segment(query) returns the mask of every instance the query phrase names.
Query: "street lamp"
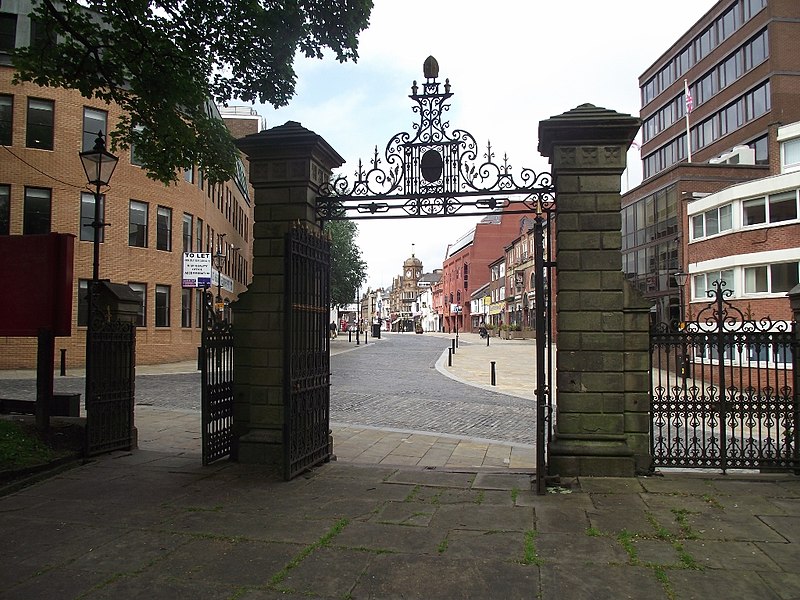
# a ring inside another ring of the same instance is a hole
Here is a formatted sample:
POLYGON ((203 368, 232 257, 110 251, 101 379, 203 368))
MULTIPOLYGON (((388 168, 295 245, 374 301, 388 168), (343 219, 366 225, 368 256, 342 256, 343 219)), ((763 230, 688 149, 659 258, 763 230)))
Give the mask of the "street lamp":
POLYGON ((107 151, 102 131, 99 131, 93 149, 78 153, 87 178, 88 183, 95 186, 94 195, 94 219, 90 226, 94 229, 93 244, 93 266, 92 281, 96 283, 99 279, 99 247, 101 234, 105 226, 100 207, 101 197, 100 188, 108 184, 118 162, 118 158, 107 151))
POLYGON ((680 312, 679 317, 679 329, 682 322, 683 324, 685 317, 684 290, 689 276, 686 272, 678 271, 673 276, 678 287, 679 295, 679 308, 680 312))
POLYGON ((678 329, 680 333, 682 341, 681 348, 682 353, 680 366, 683 390, 686 390, 686 382, 688 375, 688 361, 689 363, 688 351, 686 343, 685 320, 684 287, 687 282, 689 275, 682 271, 677 271, 673 276, 679 289, 679 307, 680 313, 679 318, 678 329))
MULTIPOLYGON (((221 241, 218 245, 216 254, 214 256, 216 262, 217 272, 217 293, 215 305, 215 311, 218 315, 219 320, 223 320, 223 310, 221 306, 223 302, 221 294, 221 270, 223 262, 227 256, 221 252, 221 241)), ((221 238, 225 238, 225 234, 221 234, 221 238)))

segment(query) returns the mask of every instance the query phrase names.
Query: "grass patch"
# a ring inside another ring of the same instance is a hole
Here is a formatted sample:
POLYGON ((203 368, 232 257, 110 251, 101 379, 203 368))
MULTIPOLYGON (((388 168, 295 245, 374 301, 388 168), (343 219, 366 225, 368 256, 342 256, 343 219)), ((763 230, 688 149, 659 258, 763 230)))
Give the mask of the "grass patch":
POLYGON ((39 432, 33 423, 20 421, 0 420, 0 471, 11 471, 31 468, 46 464, 59 459, 79 454, 83 447, 83 431, 79 426, 54 424, 45 432, 39 432))
POLYGON ((646 517, 648 521, 654 529, 656 533, 656 538, 663 540, 667 540, 671 538, 671 534, 665 527, 661 525, 651 513, 646 513, 646 517))
POLYGON ((480 490, 477 494, 474 503, 479 505, 483 503, 485 499, 485 492, 484 490, 480 490))
POLYGON ((586 534, 591 537, 599 537, 603 534, 602 533, 598 528, 591 526, 586 529, 586 534))
POLYGON ((698 537, 697 533, 692 530, 688 520, 688 515, 693 514, 698 514, 684 509, 672 509, 671 511, 675 516, 675 518, 680 528, 682 535, 687 539, 697 539, 698 537))
POLYGON ((302 549, 295 558, 291 561, 280 571, 273 576, 269 582, 273 585, 278 585, 285 579, 289 571, 297 567, 306 557, 319 548, 327 547, 330 543, 349 523, 349 519, 343 518, 336 522, 331 529, 318 540, 302 549))
POLYGON ((412 489, 404 500, 404 502, 410 502, 415 501, 421 489, 421 485, 417 484, 412 489))
POLYGON ((443 539, 438 546, 437 549, 440 554, 444 553, 447 549, 448 545, 448 541, 447 539, 443 539))
POLYGON ((213 512, 217 513, 221 512, 223 508, 222 505, 217 505, 212 507, 188 507, 186 510, 189 512, 213 512))
POLYGON ((700 497, 707 503, 717 509, 724 511, 724 507, 715 497, 710 494, 704 494, 700 497))
POLYGON ((623 547, 626 552, 629 556, 631 565, 639 565, 638 552, 633 542, 636 538, 635 535, 623 529, 618 535, 617 539, 623 547))
POLYGON ((535 545, 535 539, 538 533, 534 530, 528 530, 525 532, 524 549, 522 564, 540 566, 542 562, 538 555, 535 545))
POLYGON ((668 578, 666 571, 660 567, 654 568, 654 573, 656 578, 662 585, 667 596, 669 600, 676 600, 676 596, 674 591, 668 578))
POLYGON ((519 488, 513 487, 511 491, 511 495, 512 503, 516 504, 516 501, 520 492, 519 488))

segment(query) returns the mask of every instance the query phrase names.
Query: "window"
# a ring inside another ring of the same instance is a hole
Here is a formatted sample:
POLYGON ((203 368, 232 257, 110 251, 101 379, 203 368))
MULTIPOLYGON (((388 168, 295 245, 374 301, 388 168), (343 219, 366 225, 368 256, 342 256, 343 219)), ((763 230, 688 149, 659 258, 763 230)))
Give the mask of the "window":
POLYGON ((708 236, 716 235, 722 232, 727 231, 732 229, 732 205, 728 204, 705 212, 701 214, 692 217, 692 238, 697 239, 708 236))
POLYGON ((203 298, 204 290, 200 289, 195 289, 195 327, 201 327, 203 320, 203 298))
POLYGON ((792 262, 788 263, 780 263, 744 268, 745 280, 745 293, 749 294, 770 293, 785 293, 791 290, 794 286, 798 284, 798 262, 792 262))
POLYGON ((194 183, 194 172, 192 167, 187 168, 189 169, 184 169, 184 180, 189 183, 194 183))
MULTIPOLYGON (((80 230, 79 239, 82 241, 94 241, 95 229, 92 225, 94 221, 95 201, 95 195, 91 193, 81 192, 81 198, 80 221, 80 230)), ((100 195, 100 222, 104 224, 104 195, 100 195)), ((100 228, 99 242, 104 242, 104 228, 100 228)))
MULTIPOLYGON (((784 141, 781 145, 781 172, 786 173, 800 170, 800 138, 784 141)), ((0 130, 3 126, 2 119, 2 96, 0 96, 0 130)))
POLYGON ((10 51, 15 49, 16 39, 17 14, 0 13, 0 51, 10 51))
POLYGON ((198 217, 196 221, 196 252, 203 252, 203 219, 198 217))
POLYGON ((90 108, 84 108, 83 121, 83 127, 82 150, 87 151, 93 149, 99 133, 107 135, 107 112, 90 108))
POLYGON ((88 289, 89 281, 84 279, 79 279, 78 282, 77 307, 77 326, 87 326, 88 322, 88 289))
POLYGON ((192 321, 192 288, 183 288, 181 296, 181 327, 190 329, 192 321))
POLYGON ((714 284, 717 280, 725 283, 724 289, 734 290, 733 279, 733 269, 716 271, 695 275, 693 278, 693 298, 698 299, 709 299, 707 292, 716 290, 714 284))
POLYGON ((156 285, 155 292, 155 327, 170 327, 170 286, 156 285))
POLYGON ((143 160, 141 156, 137 153, 137 146, 136 139, 142 135, 143 131, 143 127, 135 127, 133 133, 133 139, 130 146, 130 154, 131 164, 134 166, 143 166, 143 160))
POLYGON ((13 119, 13 96, 7 95, 0 95, 0 145, 12 145, 13 119))
POLYGON ((750 200, 743 202, 743 225, 746 226, 780 222, 794 220, 798 219, 797 190, 770 195, 768 201, 764 198, 759 198, 750 200))
POLYGON ((23 234, 27 235, 34 234, 46 234, 51 232, 51 190, 43 188, 27 188, 26 186, 25 191, 23 215, 23 234))
POLYGON ((191 252, 192 250, 193 221, 193 216, 184 212, 183 219, 183 252, 191 252))
POLYGON ((54 32, 46 27, 41 21, 34 17, 32 17, 30 23, 31 28, 30 35, 30 46, 37 48, 44 48, 54 44, 57 42, 57 37, 54 32))
POLYGON ((147 289, 147 285, 143 283, 135 283, 129 282, 128 286, 134 294, 136 294, 139 298, 138 317, 135 326, 142 327, 146 325, 146 309, 147 289))
POLYGON ((0 235, 9 235, 10 231, 10 185, 0 185, 0 235))
POLYGON ((158 250, 170 251, 172 250, 171 237, 172 209, 160 206, 157 209, 157 244, 156 246, 158 250))
POLYGON ((148 204, 132 200, 131 199, 129 209, 129 246, 142 247, 147 247, 148 243, 147 227, 148 219, 148 204))
POLYGON ((50 150, 53 150, 54 106, 54 101, 30 98, 28 102, 26 140, 26 147, 50 150))

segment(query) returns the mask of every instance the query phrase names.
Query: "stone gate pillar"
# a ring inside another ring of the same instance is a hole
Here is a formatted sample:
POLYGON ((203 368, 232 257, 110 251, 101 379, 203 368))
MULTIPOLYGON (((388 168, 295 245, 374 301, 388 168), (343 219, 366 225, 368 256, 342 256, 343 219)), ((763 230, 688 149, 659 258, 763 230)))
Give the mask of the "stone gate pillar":
POLYGON ((284 311, 285 265, 285 236, 291 226, 298 223, 317 230, 315 209, 318 187, 344 160, 322 137, 290 120, 283 125, 239 139, 236 144, 248 157, 250 165, 250 181, 254 190, 253 257, 251 284, 235 304, 234 411, 235 456, 239 462, 281 465, 283 460, 284 389, 284 341, 286 337, 284 311))
POLYGON ((623 278, 621 259, 621 176, 626 166, 626 153, 641 124, 638 118, 586 104, 539 123, 539 151, 550 159, 556 190, 555 245, 556 257, 556 427, 549 449, 549 470, 551 475, 574 476, 630 476, 649 467, 649 357, 648 306, 623 278))

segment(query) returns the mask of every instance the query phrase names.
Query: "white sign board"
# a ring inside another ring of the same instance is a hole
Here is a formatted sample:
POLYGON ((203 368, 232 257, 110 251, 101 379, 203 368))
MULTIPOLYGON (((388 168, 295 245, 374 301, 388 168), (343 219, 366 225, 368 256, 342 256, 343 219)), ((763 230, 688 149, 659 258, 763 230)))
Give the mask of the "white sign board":
POLYGON ((182 283, 182 288, 201 288, 210 287, 212 274, 212 253, 183 252, 182 283))

